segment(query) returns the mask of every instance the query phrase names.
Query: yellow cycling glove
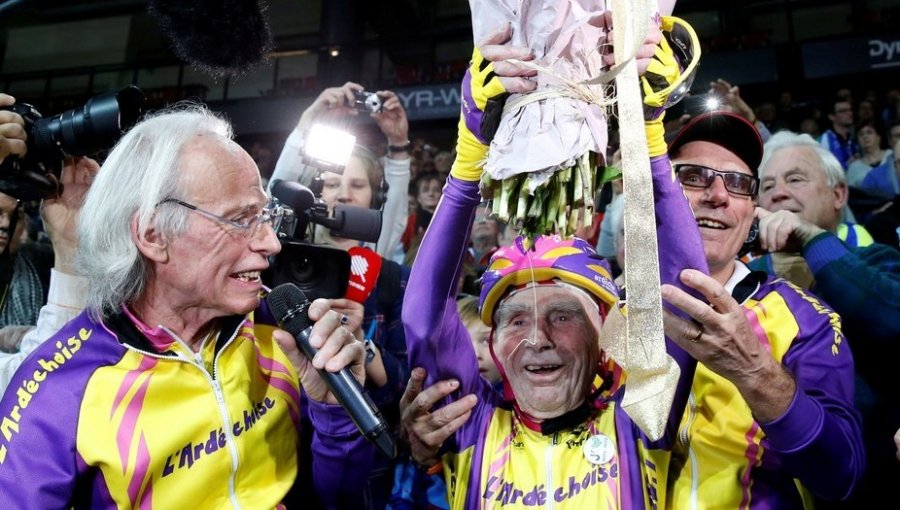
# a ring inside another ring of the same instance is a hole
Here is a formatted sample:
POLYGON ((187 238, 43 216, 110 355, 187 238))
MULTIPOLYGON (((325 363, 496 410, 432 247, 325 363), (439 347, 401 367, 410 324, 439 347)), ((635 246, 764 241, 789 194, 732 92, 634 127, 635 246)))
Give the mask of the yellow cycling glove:
POLYGON ((644 98, 645 120, 645 129, 651 158, 666 153, 665 133, 663 123, 665 109, 677 103, 689 92, 700 56, 700 48, 699 41, 692 27, 681 19, 673 17, 663 17, 661 21, 662 39, 658 45, 645 73, 641 78, 641 87, 644 98))
POLYGON ((470 67, 463 78, 461 90, 461 114, 458 124, 457 155, 450 173, 454 178, 469 181, 476 181, 480 180, 489 144, 495 133, 498 126, 507 94, 506 90, 494 72, 492 63, 484 59, 479 50, 475 47, 470 67))

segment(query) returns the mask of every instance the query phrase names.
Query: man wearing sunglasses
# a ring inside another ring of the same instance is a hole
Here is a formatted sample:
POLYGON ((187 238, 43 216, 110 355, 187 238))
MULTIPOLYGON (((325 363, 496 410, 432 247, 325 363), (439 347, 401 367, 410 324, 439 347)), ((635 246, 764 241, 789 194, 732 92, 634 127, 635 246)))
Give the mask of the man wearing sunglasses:
MULTIPOLYGON (((788 283, 751 270, 737 258, 753 225, 758 187, 757 171, 762 155, 762 143, 757 130, 739 116, 716 111, 696 117, 679 131, 669 146, 673 167, 697 219, 711 276, 733 299, 732 313, 707 306, 706 319, 698 322, 698 334, 686 348, 699 362, 669 472, 668 508, 743 508, 772 505, 782 508, 802 508, 810 492, 824 500, 842 500, 851 493, 865 466, 860 434, 860 419, 853 403, 853 358, 841 330, 840 317, 815 296, 788 283), (732 370, 712 372, 704 363, 723 350, 742 352, 732 370)), ((674 305, 703 307, 698 300, 674 305)))
POLYGON ((259 275, 281 248, 275 232, 283 212, 263 190, 259 172, 251 157, 232 140, 231 126, 199 105, 185 105, 150 115, 126 133, 109 155, 87 192, 78 222, 78 267, 88 280, 87 309, 42 344, 20 365, 0 403, 0 508, 34 509, 67 508, 277 508, 294 483, 298 472, 300 384, 306 392, 313 423, 327 428, 327 434, 313 433, 312 461, 317 467, 301 473, 317 482, 335 477, 329 462, 344 461, 342 447, 359 449, 364 441, 313 367, 336 372, 348 366, 359 380, 364 380, 364 347, 347 325, 347 319, 320 299, 309 305, 308 315, 314 322, 309 341, 319 351, 313 362, 301 356, 292 335, 276 327, 267 306, 261 306, 263 287, 259 275))

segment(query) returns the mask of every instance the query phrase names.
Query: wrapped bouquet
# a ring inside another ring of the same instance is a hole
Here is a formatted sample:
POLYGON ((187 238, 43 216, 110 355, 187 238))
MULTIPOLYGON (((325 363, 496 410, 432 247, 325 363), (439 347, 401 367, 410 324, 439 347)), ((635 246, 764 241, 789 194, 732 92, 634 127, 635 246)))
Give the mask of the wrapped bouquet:
POLYGON ((535 57, 532 62, 520 63, 538 70, 536 91, 523 95, 513 94, 507 100, 499 125, 491 143, 483 180, 484 187, 492 189, 494 212, 499 218, 516 224, 522 233, 531 237, 545 233, 572 234, 581 218, 590 223, 594 196, 602 182, 596 171, 597 165, 604 166, 607 143, 607 109, 611 104, 601 51, 608 43, 607 11, 605 2, 594 0, 471 0, 474 39, 479 41, 505 23, 512 24, 512 45, 529 47, 535 57))

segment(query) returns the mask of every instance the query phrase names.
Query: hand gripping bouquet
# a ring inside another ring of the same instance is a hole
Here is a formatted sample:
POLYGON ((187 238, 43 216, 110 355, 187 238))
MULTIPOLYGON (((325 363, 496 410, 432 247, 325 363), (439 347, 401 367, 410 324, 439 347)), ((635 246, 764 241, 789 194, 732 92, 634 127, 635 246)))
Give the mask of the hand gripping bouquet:
POLYGON ((546 233, 572 234, 579 210, 586 209, 584 217, 589 222, 595 192, 599 184, 594 167, 604 159, 607 143, 608 83, 588 82, 604 73, 601 49, 606 42, 605 2, 595 0, 470 0, 474 37, 477 42, 505 23, 512 24, 512 45, 529 47, 536 59, 526 64, 538 70, 536 90, 528 94, 514 94, 508 97, 488 154, 482 183, 493 190, 494 213, 502 220, 519 225, 521 233, 530 238, 546 233))

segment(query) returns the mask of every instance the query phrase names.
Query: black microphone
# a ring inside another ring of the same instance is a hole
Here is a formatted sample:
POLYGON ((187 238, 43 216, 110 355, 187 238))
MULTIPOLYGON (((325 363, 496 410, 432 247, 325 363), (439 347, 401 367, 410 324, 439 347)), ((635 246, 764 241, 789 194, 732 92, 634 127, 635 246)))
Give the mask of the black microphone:
MULTIPOLYGON (((330 390, 366 439, 375 444, 383 454, 392 459, 396 456, 396 445, 381 414, 352 374, 348 367, 336 373, 330 372, 324 369, 317 370, 330 390)), ((310 302, 302 291, 293 283, 285 283, 276 287, 268 294, 267 302, 280 327, 293 335, 300 350, 311 361, 318 350, 309 344, 312 323, 307 314, 310 302)))
POLYGON ((304 211, 315 205, 315 197, 312 191, 308 187, 304 186, 297 182, 278 179, 271 183, 271 193, 283 203, 296 211, 304 211))
POLYGON ((382 227, 382 214, 381 210, 360 207, 343 204, 335 204, 333 218, 319 222, 331 229, 333 235, 344 238, 360 240, 366 242, 376 243, 379 239, 382 227))

